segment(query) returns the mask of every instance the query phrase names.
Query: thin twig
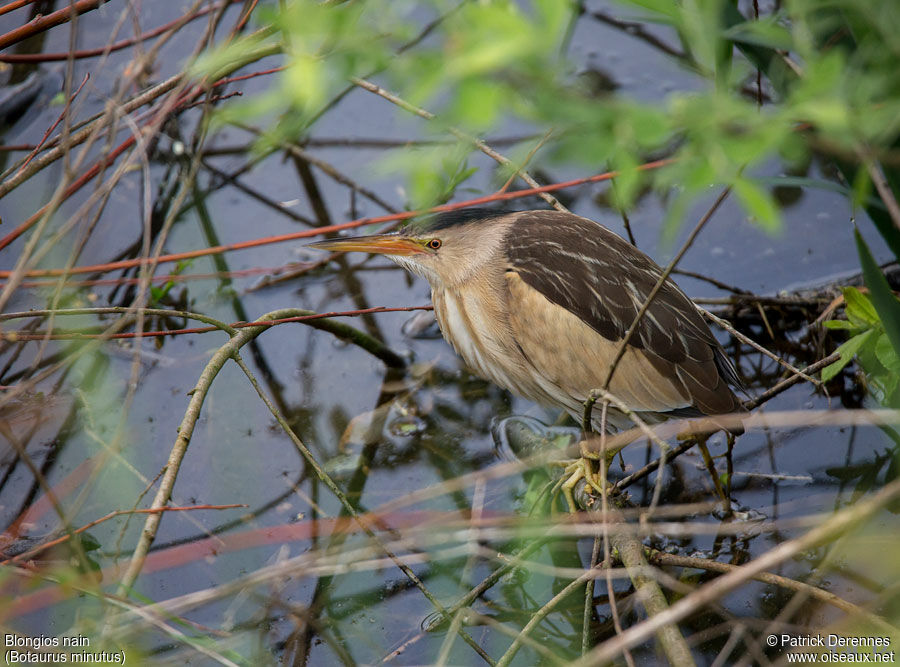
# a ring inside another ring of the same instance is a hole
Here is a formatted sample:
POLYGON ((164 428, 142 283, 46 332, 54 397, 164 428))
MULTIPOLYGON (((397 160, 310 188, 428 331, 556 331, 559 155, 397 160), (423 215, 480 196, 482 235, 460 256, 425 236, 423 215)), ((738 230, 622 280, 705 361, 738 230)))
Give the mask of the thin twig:
POLYGON ((39 142, 25 159, 19 171, 25 168, 34 157, 40 150, 47 140, 50 135, 64 118, 69 114, 71 105, 73 101, 78 95, 90 77, 90 73, 86 72, 81 83, 73 94, 68 97, 64 108, 54 123, 47 129, 39 142))
POLYGON ((375 192, 357 183, 342 173, 332 165, 321 159, 313 155, 296 144, 290 143, 284 146, 284 149, 293 155, 312 164, 325 173, 337 182, 348 187, 352 190, 356 191, 385 210, 391 213, 396 213, 397 209, 377 195, 375 192))
POLYGON ((40 15, 23 25, 4 34, 0 35, 0 50, 4 49, 23 40, 67 22, 74 16, 96 9, 107 0, 71 0, 66 6, 50 14, 40 15))
MULTIPOLYGON (((777 384, 753 399, 743 403, 744 408, 748 410, 752 410, 762 404, 804 379, 801 375, 793 375, 777 384)), ((836 352, 802 369, 804 375, 808 375, 812 373, 821 371, 822 369, 840 359, 840 353, 836 352)))
POLYGON ((602 563, 593 568, 588 569, 580 576, 568 584, 532 615, 529 620, 516 637, 511 645, 496 663, 498 667, 507 667, 510 663, 521 646, 524 640, 531 632, 546 616, 557 608, 569 595, 574 593, 588 582, 600 575, 602 563))
MULTIPOLYGON (((216 352, 207 364, 190 394, 191 399, 178 431, 178 435, 170 453, 160 485, 151 507, 156 508, 165 507, 171 496, 180 466, 184 457, 206 395, 219 371, 240 347, 249 342, 270 327, 262 326, 247 328, 237 332, 224 325, 222 329, 231 335, 231 339, 216 352)), ((120 583, 120 595, 127 595, 128 590, 133 587, 158 529, 162 514, 154 513, 148 516, 127 569, 120 583)), ((265 319, 293 314, 292 309, 284 309, 266 314, 265 319)))
POLYGON ((692 439, 678 444, 674 447, 669 447, 666 451, 666 455, 649 463, 640 469, 617 481, 613 486, 613 490, 617 491, 626 488, 635 482, 647 476, 660 467, 672 462, 679 456, 694 446, 695 442, 692 439))
MULTIPOLYGON (((95 57, 118 51, 161 35, 174 27, 179 28, 184 25, 184 16, 174 20, 140 35, 98 48, 56 53, 32 53, 0 54, 0 61, 12 64, 19 63, 38 63, 64 61, 70 59, 82 59, 95 57)), ((207 6, 199 9, 195 12, 186 14, 191 21, 219 8, 218 6, 207 6)), ((225 0, 230 3, 237 3, 243 0, 225 0)), ((0 8, 0 16, 2 12, 4 8, 0 8)))
POLYGON ((219 510, 249 507, 245 504, 227 504, 225 505, 198 505, 174 507, 163 507, 152 509, 144 509, 138 508, 127 510, 115 510, 78 528, 67 534, 60 537, 43 543, 27 551, 8 559, 0 561, 0 566, 9 565, 32 559, 39 554, 53 547, 66 542, 76 535, 114 518, 125 515, 144 514, 157 512, 176 511, 219 510))
MULTIPOLYGON (((373 83, 352 76, 351 81, 356 85, 375 94, 380 96, 398 106, 427 120, 432 120, 436 117, 433 113, 409 103, 398 96, 373 83)), ((511 160, 498 153, 483 141, 451 126, 447 130, 459 139, 469 143, 502 165, 515 168, 511 160)), ((552 207, 561 211, 569 211, 556 198, 546 192, 540 192, 539 195, 552 207)), ((539 184, 523 169, 516 167, 516 172, 523 180, 534 188, 540 188, 539 184)))
POLYGON ((711 206, 698 222, 676 255, 665 268, 634 318, 624 336, 618 344, 617 350, 606 376, 602 389, 609 389, 615 370, 628 348, 628 344, 634 335, 641 320, 653 301, 656 295, 665 283, 669 275, 693 243, 697 236, 729 194, 732 188, 726 186, 711 206))
POLYGON ((782 358, 735 329, 730 323, 702 308, 697 308, 703 315, 715 323, 727 332, 742 342, 749 345, 762 354, 772 359, 794 374, 809 382, 821 390, 824 387, 820 381, 801 371, 782 358))
POLYGON ((872 159, 865 155, 861 155, 870 177, 886 208, 895 227, 900 231, 900 207, 892 191, 880 166, 872 159))
MULTIPOLYGON (((69 137, 65 147, 61 144, 47 150, 34 159, 27 169, 11 178, 4 178, 0 184, 0 199, 47 166, 60 158, 68 148, 84 142, 106 122, 105 116, 100 116, 75 132, 69 137)), ((175 75, 139 94, 118 108, 117 112, 123 114, 130 113, 186 83, 186 73, 175 75)), ((277 46, 267 45, 247 53, 241 61, 232 63, 232 71, 264 57, 278 53, 277 46)), ((7 236, 0 243, 0 250, 11 242, 7 236)))
MULTIPOLYGON (((429 209, 356 219, 345 223, 280 235, 160 256, 158 262, 171 262, 271 244, 301 239, 363 226, 403 220, 428 214, 456 210, 472 206, 502 201, 508 201, 545 192, 555 191, 589 183, 605 181, 615 177, 618 172, 606 172, 593 176, 505 193, 496 193, 460 202, 436 206, 429 209)), ((143 259, 137 258, 96 265, 75 267, 69 271, 63 269, 25 270, 21 277, 40 277, 92 273, 132 268, 147 262, 143 259)), ((652 170, 669 165, 673 161, 665 159, 640 165, 639 170, 652 170)), ((0 241, 0 249, 17 237, 21 232, 16 230, 0 241)), ((0 278, 11 279, 15 272, 4 270, 0 272, 0 278)), ((0 199, 3 195, 2 190, 5 183, 0 183, 0 199)), ((40 155, 34 162, 41 160, 40 155)))
MULTIPOLYGON (((493 586, 506 575, 522 565, 526 558, 546 544, 548 540, 539 538, 529 541, 527 545, 514 555, 501 567, 494 571, 475 587, 446 609, 447 614, 453 615, 464 607, 470 606, 474 601, 493 586)), ((446 622, 446 617, 439 615, 435 618, 426 620, 424 624, 424 631, 429 632, 434 631, 446 622)))
POLYGON ((0 16, 10 12, 14 11, 23 7, 35 1, 36 0, 13 0, 0 8, 0 16))
MULTIPOLYGON (((253 374, 240 357, 239 348, 235 348, 232 355, 235 361, 245 373, 261 399, 307 463, 312 467, 316 475, 337 498, 345 510, 388 557, 421 592, 440 614, 449 619, 447 611, 437 598, 430 592, 421 580, 406 563, 399 559, 393 551, 379 539, 373 527, 356 510, 353 505, 320 464, 312 453, 300 439, 275 405, 264 392, 253 374)), ((468 644, 490 665, 496 664, 467 632, 457 625, 456 632, 468 644)), ((456 615, 453 619, 462 617, 456 615)))
MULTIPOLYGON (((522 162, 519 168, 523 170, 531 161, 536 154, 550 138, 554 132, 552 128, 544 133, 539 140, 529 151, 522 162)), ((511 175, 499 190, 501 192, 506 192, 513 183, 518 172, 518 171, 511 175)))
MULTIPOLYGON (((581 655, 585 655, 590 648, 590 624, 594 608, 595 579, 592 579, 586 583, 582 620, 581 655)), ((593 545, 589 567, 591 569, 597 568, 599 563, 599 557, 602 545, 600 537, 596 536, 593 541, 593 545)))
POLYGON ((626 647, 634 646, 650 638, 664 625, 685 619, 757 575, 801 553, 863 524, 877 512, 900 497, 900 480, 895 480, 867 499, 859 501, 834 515, 802 536, 784 542, 764 553, 752 561, 706 584, 677 601, 665 611, 630 628, 620 635, 600 645, 574 665, 582 667, 610 662, 626 647))
POLYGON ((672 274, 682 275, 706 282, 720 289, 736 294, 753 296, 752 292, 728 284, 714 278, 695 272, 683 269, 673 269, 672 274))
POLYGON ((223 330, 233 332, 240 329, 296 322, 306 323, 310 326, 329 332, 360 347, 383 361, 390 367, 399 368, 405 367, 406 360, 377 339, 355 328, 331 319, 340 316, 359 316, 383 312, 406 312, 418 310, 432 310, 432 305, 394 308, 378 307, 352 311, 321 313, 299 309, 291 309, 294 315, 274 320, 264 321, 225 323, 201 314, 185 311, 162 309, 126 307, 106 307, 71 309, 25 311, 0 315, 0 322, 16 318, 95 314, 109 314, 146 315, 192 319, 210 324, 210 326, 187 329, 118 333, 99 333, 95 334, 76 332, 30 332, 26 334, 11 332, 2 334, 3 340, 12 341, 53 339, 60 340, 120 339, 169 336, 175 334, 192 334, 223 330))
MULTIPOLYGON (((896 632, 896 628, 881 617, 826 590, 797 580, 767 572, 759 572, 751 579, 798 592, 804 592, 813 598, 827 603, 852 615, 858 616, 890 633, 896 632)), ((660 565, 699 569, 712 572, 725 573, 732 572, 740 567, 736 565, 704 558, 675 555, 653 549, 648 549, 648 557, 650 562, 660 565)))

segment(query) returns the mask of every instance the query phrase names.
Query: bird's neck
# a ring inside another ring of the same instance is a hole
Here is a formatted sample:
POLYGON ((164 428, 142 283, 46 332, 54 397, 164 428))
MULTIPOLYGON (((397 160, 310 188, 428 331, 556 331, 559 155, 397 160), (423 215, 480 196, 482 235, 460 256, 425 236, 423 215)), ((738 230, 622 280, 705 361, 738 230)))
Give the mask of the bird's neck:
POLYGON ((502 377, 503 370, 518 357, 507 314, 506 291, 503 282, 503 265, 493 265, 490 270, 484 270, 469 279, 449 286, 432 284, 432 299, 438 323, 444 336, 473 370, 480 375, 506 388, 512 387, 510 378, 502 377))

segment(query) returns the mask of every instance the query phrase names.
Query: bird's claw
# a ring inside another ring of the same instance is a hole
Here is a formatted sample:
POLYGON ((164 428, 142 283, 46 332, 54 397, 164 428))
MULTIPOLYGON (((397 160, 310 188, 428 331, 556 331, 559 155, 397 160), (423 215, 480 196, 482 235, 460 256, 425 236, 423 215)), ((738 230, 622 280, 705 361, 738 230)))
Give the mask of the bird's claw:
POLYGON ((587 487, 599 494, 603 494, 606 483, 605 479, 601 479, 599 474, 594 471, 592 460, 588 457, 582 456, 581 458, 571 461, 566 466, 564 470, 565 481, 561 484, 561 490, 570 512, 574 513, 578 511, 578 506, 575 500, 574 492, 579 482, 583 479, 587 487))

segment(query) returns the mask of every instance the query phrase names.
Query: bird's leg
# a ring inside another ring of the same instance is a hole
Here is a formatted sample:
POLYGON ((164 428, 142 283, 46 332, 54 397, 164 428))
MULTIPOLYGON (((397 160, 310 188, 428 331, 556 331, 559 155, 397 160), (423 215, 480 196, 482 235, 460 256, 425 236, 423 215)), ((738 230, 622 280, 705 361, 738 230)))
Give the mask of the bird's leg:
MULTIPOLYGON (((601 453, 589 440, 582 440, 579 444, 581 458, 568 462, 564 470, 564 475, 569 475, 560 487, 571 512, 577 511, 577 506, 574 499, 574 491, 578 483, 583 479, 586 485, 597 494, 603 494, 608 482, 603 475, 602 479, 599 473, 595 468, 594 462, 603 460, 607 463, 602 469, 607 471, 613 459, 627 443, 608 447, 601 453)), ((594 442, 599 441, 595 437, 594 442)))
POLYGON ((726 468, 727 472, 726 477, 726 493, 728 498, 730 498, 732 486, 733 468, 733 462, 732 453, 736 440, 736 436, 730 432, 726 432, 727 449, 726 456, 726 468))
MULTIPOLYGON (((706 443, 711 434, 707 433, 704 434, 695 434, 691 436, 697 443, 706 467, 712 479, 717 494, 723 502, 723 508, 727 514, 731 514, 730 500, 730 496, 723 487, 721 479, 717 471, 714 460, 709 451, 706 443)), ((727 483, 730 485, 730 479, 727 483)))

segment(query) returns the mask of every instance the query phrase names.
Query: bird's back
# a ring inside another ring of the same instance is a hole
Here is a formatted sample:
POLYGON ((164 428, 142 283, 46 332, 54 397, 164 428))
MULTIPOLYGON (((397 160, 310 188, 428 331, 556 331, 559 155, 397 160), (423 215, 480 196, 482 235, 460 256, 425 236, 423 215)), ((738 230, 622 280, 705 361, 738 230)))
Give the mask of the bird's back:
MULTIPOLYGON (((602 387, 617 347, 663 271, 649 257, 600 224, 571 214, 552 211, 515 212, 490 223, 508 226, 502 249, 505 265, 489 279, 503 282, 493 290, 479 290, 505 294, 505 303, 490 304, 490 300, 472 293, 472 285, 460 285, 450 294, 435 293, 436 312, 445 336, 475 371, 502 386, 535 401, 564 408, 577 417, 591 389, 602 387), (473 333, 487 319, 494 324, 473 333), (472 307, 484 311, 486 302, 489 312, 471 313, 472 307)), ((727 384, 740 385, 734 368, 697 309, 670 279, 666 281, 641 319, 614 374, 608 389, 635 411, 654 421, 669 416, 714 415, 739 411, 742 405, 727 384)))

